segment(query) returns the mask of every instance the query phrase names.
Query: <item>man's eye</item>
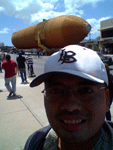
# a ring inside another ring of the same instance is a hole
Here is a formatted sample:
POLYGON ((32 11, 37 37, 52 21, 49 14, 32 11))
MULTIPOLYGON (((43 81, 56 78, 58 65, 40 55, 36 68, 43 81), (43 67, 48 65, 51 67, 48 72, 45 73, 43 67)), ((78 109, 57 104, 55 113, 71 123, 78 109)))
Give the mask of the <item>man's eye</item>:
POLYGON ((86 87, 80 90, 81 92, 81 93, 85 94, 86 93, 92 93, 94 91, 91 89, 86 87))

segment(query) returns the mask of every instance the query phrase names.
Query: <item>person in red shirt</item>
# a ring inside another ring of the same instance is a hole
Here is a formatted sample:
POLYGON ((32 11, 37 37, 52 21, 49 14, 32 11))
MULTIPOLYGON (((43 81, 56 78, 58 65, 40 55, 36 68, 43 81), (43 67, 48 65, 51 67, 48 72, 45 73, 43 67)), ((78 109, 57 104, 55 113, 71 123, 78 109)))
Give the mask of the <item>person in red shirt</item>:
POLYGON ((16 93, 16 79, 17 69, 18 67, 16 62, 12 60, 11 61, 11 56, 10 55, 6 55, 6 60, 3 61, 2 65, 2 69, 6 70, 5 71, 5 85, 8 91, 10 92, 8 96, 10 97, 13 93, 13 97, 14 96, 16 95, 15 91, 16 93), (11 88, 10 83, 11 81, 12 86, 11 88))

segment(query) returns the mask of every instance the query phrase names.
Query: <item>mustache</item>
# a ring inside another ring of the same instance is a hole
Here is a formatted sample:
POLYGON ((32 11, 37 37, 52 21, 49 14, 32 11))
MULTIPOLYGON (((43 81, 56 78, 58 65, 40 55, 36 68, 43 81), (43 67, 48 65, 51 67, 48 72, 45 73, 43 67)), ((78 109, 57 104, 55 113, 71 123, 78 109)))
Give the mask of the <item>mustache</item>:
POLYGON ((85 118, 88 118, 89 116, 89 114, 88 113, 76 110, 75 110, 71 112, 70 112, 66 110, 63 110, 57 114, 57 117, 66 116, 66 115, 73 116, 81 116, 85 118))

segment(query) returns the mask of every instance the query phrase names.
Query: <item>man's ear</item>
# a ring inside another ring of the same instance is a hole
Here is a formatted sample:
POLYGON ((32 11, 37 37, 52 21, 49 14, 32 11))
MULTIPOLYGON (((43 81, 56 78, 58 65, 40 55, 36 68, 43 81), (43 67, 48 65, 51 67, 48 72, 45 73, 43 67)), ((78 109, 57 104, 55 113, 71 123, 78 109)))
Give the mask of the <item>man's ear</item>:
POLYGON ((110 108, 110 96, 109 89, 106 89, 106 112, 108 112, 110 108))

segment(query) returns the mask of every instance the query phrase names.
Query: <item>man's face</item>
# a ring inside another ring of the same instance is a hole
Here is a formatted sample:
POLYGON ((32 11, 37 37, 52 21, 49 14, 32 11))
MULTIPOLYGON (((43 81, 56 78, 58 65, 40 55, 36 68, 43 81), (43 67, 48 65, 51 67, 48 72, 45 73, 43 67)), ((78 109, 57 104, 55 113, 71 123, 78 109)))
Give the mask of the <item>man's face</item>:
POLYGON ((102 125, 103 125, 105 118, 106 113, 109 109, 109 91, 105 89, 100 89, 101 87, 105 87, 105 84, 98 84, 94 82, 88 82, 88 81, 81 78, 68 75, 61 75, 59 76, 58 75, 51 77, 45 84, 45 89, 54 89, 55 93, 53 92, 50 96, 49 94, 51 93, 47 93, 48 98, 45 98, 45 107, 48 119, 52 127, 60 138, 65 141, 68 142, 74 143, 78 142, 82 142, 89 139, 99 132, 102 125), (69 91, 67 92, 63 92, 63 94, 59 92, 58 93, 58 89, 66 89, 69 91), (68 90, 70 89, 76 89, 74 93, 73 90, 68 90))

